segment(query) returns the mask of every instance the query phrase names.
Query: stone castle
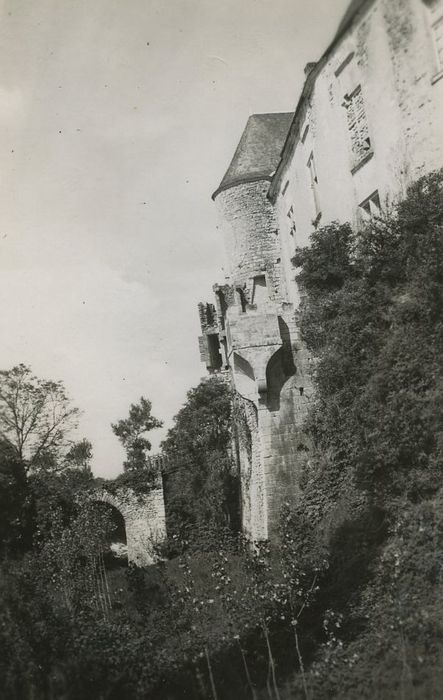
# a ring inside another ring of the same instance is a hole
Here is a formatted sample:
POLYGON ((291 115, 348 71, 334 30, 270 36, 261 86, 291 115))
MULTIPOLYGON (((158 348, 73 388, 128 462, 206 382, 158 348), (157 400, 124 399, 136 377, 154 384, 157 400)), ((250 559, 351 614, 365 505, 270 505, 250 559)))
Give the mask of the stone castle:
POLYGON ((297 247, 307 246, 311 232, 333 221, 359 226, 401 197, 413 180, 443 165, 443 0, 352 0, 333 40, 320 59, 305 66, 306 79, 294 113, 251 115, 233 158, 213 198, 219 211, 229 266, 229 278, 214 286, 215 303, 201 303, 199 309, 202 332, 199 350, 209 372, 228 372, 242 408, 243 420, 239 421, 236 449, 242 491, 242 520, 244 532, 254 540, 274 538, 283 501, 296 500, 310 448, 302 427, 313 391, 310 378, 312 360, 301 342, 296 318, 300 297, 291 260, 297 247))

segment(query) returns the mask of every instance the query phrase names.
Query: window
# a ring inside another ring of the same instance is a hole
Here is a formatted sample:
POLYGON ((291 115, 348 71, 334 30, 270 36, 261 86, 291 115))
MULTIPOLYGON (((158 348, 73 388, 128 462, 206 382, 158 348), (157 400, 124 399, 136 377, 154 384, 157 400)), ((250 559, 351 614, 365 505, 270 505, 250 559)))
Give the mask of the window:
POLYGON ((443 0, 425 0, 425 3, 428 9, 429 20, 437 59, 437 67, 439 71, 443 71, 443 0))
POLYGON ((267 286, 266 277, 265 275, 261 275, 253 277, 253 294, 252 303, 257 307, 261 307, 268 301, 269 297, 267 286))
POLYGON ((335 71, 335 76, 338 77, 349 64, 351 62, 355 55, 353 51, 352 50, 340 64, 336 70, 335 71))
POLYGON ((313 152, 311 152, 307 165, 309 172, 310 181, 310 185, 313 197, 314 209, 315 213, 314 220, 314 227, 318 224, 321 216, 321 212, 319 196, 318 191, 318 179, 315 161, 313 152))
POLYGON ((381 210, 381 206, 379 194, 377 190, 359 205, 359 209, 361 217, 363 222, 369 221, 373 217, 380 215, 381 210))
POLYGON ((360 84, 350 95, 346 95, 343 104, 346 110, 347 123, 350 140, 351 150, 353 162, 352 163, 353 170, 367 160, 368 156, 372 154, 372 148, 368 125, 361 88, 360 84))
POLYGON ((244 290, 240 287, 236 287, 237 294, 237 298, 241 308, 242 313, 246 312, 247 306, 247 302, 244 290))

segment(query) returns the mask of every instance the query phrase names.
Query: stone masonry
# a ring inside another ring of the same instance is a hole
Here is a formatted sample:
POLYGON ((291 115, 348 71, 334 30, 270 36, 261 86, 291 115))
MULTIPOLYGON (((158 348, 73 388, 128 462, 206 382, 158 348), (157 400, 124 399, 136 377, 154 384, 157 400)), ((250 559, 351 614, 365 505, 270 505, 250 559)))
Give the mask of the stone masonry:
POLYGON ((166 526, 164 496, 160 470, 163 465, 163 458, 160 454, 149 458, 151 465, 158 470, 159 477, 149 493, 136 493, 132 488, 122 487, 112 491, 105 488, 97 491, 90 497, 93 501, 106 503, 116 508, 123 517, 125 525, 128 554, 128 562, 140 566, 147 566, 155 563, 157 556, 155 552, 155 547, 166 539, 166 526))
POLYGON ((306 81, 294 113, 251 115, 230 165, 213 197, 220 215, 229 268, 226 283, 214 286, 215 304, 199 304, 202 333, 200 340, 201 357, 210 372, 229 371, 244 416, 237 427, 237 448, 242 494, 242 522, 245 533, 255 540, 276 538, 282 503, 296 502, 309 461, 310 444, 302 427, 313 392, 310 375, 312 360, 300 339, 296 313, 300 300, 292 259, 297 246, 308 245, 311 232, 333 221, 350 222, 356 227, 390 207, 412 181, 443 164, 443 0, 352 0, 333 40, 319 60, 305 66, 306 81))

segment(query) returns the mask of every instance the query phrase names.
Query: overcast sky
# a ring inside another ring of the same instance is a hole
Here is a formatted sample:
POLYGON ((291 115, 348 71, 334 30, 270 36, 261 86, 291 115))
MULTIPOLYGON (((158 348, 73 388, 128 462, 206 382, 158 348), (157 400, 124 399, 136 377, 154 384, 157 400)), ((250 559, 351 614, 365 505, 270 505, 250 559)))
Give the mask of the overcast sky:
POLYGON ((6 369, 24 361, 40 377, 63 380, 75 404, 83 410, 79 437, 86 435, 94 444, 94 473, 112 478, 120 471, 123 455, 109 424, 126 415, 129 405, 143 395, 152 400, 154 414, 165 421, 165 428, 152 433, 154 452, 190 389, 206 373, 199 361, 197 302, 211 299, 212 284, 223 279, 223 253, 211 196, 225 172, 250 113, 293 111, 301 88, 305 63, 317 59, 330 41, 349 0, 1 0, 0 75, 0 367, 6 369))

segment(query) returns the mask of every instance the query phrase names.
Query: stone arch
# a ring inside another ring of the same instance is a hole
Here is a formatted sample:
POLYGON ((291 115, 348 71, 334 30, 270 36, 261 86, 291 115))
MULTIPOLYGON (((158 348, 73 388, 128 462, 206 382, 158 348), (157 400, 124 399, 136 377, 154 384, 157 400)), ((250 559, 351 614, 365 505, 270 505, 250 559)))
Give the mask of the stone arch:
POLYGON ((106 553, 106 557, 107 565, 113 568, 124 563, 128 563, 127 539, 126 526, 126 521, 120 509, 115 504, 110 502, 110 499, 100 498, 93 501, 94 506, 107 515, 113 530, 107 532, 107 544, 109 548, 106 553))
POLYGON ((163 488, 154 488, 149 493, 140 494, 127 487, 122 487, 113 492, 103 489, 95 492, 91 497, 92 501, 106 503, 112 506, 122 515, 125 525, 128 556, 128 562, 140 566, 147 566, 154 563, 157 557, 155 550, 156 546, 164 540, 166 536, 165 511, 163 493, 163 488))
POLYGON ((105 503, 114 507, 122 516, 126 522, 127 508, 124 502, 112 493, 105 490, 95 492, 91 499, 95 502, 100 502, 105 503))

